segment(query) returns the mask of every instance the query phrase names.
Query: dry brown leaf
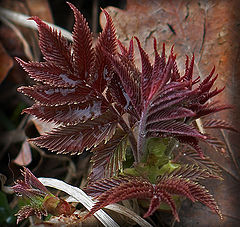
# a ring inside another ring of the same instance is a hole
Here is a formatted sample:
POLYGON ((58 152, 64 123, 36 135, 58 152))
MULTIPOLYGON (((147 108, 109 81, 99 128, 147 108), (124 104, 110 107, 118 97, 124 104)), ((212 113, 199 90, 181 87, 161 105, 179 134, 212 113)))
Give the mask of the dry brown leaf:
POLYGON ((0 41, 0 84, 1 84, 3 80, 4 80, 8 73, 11 68, 12 68, 13 64, 13 59, 8 55, 0 41))
POLYGON ((44 20, 50 23, 53 23, 53 19, 49 4, 48 0, 25 0, 26 4, 29 10, 31 15, 36 16, 37 16, 43 20, 44 20))
MULTIPOLYGON (((3 36, 4 40, 3 44, 8 51, 11 56, 16 56, 21 57, 25 55, 29 60, 39 60, 40 56, 40 52, 38 46, 37 32, 33 30, 23 26, 19 26, 13 22, 11 22, 11 17, 10 19, 5 16, 4 19, 8 21, 13 26, 10 26, 13 34, 9 38, 8 33, 4 32, 0 33, 0 36, 3 36), (21 47, 17 53, 13 44, 20 42, 24 47, 24 52, 21 47), (13 49, 14 53, 11 52, 11 48, 9 51, 9 46, 13 46, 12 51, 13 49), (4 37, 7 36, 7 39, 4 37)), ((7 0, 0 3, 2 9, 10 10, 10 12, 14 12, 26 15, 33 16, 38 16, 42 19, 47 21, 53 24, 53 20, 49 4, 47 0, 28 0, 24 1, 12 0, 7 0)), ((24 20, 23 17, 19 17, 19 21, 24 20)))
POLYGON ((22 146, 20 152, 19 151, 18 156, 12 161, 18 165, 22 166, 26 166, 30 164, 32 160, 32 155, 30 146, 27 140, 25 140, 22 144, 22 146))

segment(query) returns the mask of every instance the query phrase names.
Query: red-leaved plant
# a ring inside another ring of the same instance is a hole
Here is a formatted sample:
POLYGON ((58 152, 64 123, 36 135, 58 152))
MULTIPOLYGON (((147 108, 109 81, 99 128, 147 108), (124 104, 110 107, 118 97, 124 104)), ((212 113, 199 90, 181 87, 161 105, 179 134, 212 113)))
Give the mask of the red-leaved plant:
MULTIPOLYGON (((109 204, 128 199, 136 198, 141 199, 150 199, 150 205, 145 217, 153 214, 162 202, 169 205, 175 218, 179 220, 173 195, 185 196, 194 202, 199 201, 221 216, 218 206, 209 192, 199 184, 197 180, 213 177, 219 177, 212 161, 205 157, 204 152, 199 145, 200 140, 206 142, 210 141, 210 137, 200 132, 194 123, 196 119, 229 108, 228 106, 207 102, 213 97, 222 92, 224 88, 211 90, 216 79, 214 68, 202 82, 199 77, 193 77, 194 57, 186 59, 186 66, 184 74, 180 75, 176 62, 176 56, 172 49, 170 55, 166 57, 164 44, 160 55, 158 51, 156 38, 153 45, 155 55, 154 64, 150 62, 148 54, 144 51, 137 37, 132 38, 127 49, 117 38, 112 20, 108 13, 103 10, 107 20, 105 27, 94 46, 92 35, 86 21, 83 16, 72 4, 68 3, 74 12, 75 20, 73 32, 73 43, 69 44, 58 32, 47 25, 37 17, 30 18, 37 23, 39 32, 39 43, 45 62, 26 62, 16 57, 19 63, 37 84, 30 87, 19 87, 19 91, 35 100, 35 104, 23 111, 44 121, 57 123, 59 127, 44 135, 29 140, 37 145, 58 153, 69 154, 81 154, 85 149, 90 149, 92 153, 92 170, 89 176, 89 184, 84 191, 98 199, 95 205, 86 217, 109 204), (175 146, 179 144, 185 144, 191 148, 190 154, 205 165, 186 165, 182 163, 174 163, 172 150, 182 151, 175 146), (140 53, 142 65, 141 71, 136 67, 134 59, 134 38, 140 53), (134 158, 133 162, 130 157, 126 162, 126 153, 134 158)), ((212 120, 207 127, 232 129, 231 125, 221 120, 212 120)))
POLYGON ((66 215, 72 215, 75 210, 75 208, 65 201, 55 196, 47 190, 47 189, 31 172, 28 168, 24 167, 24 171, 22 171, 22 175, 24 176, 24 180, 17 180, 15 184, 12 188, 15 193, 22 197, 22 201, 25 205, 20 209, 16 215, 18 216, 17 223, 18 223, 24 219, 34 215, 40 219, 42 216, 46 216, 49 214, 58 216, 63 214, 66 215))

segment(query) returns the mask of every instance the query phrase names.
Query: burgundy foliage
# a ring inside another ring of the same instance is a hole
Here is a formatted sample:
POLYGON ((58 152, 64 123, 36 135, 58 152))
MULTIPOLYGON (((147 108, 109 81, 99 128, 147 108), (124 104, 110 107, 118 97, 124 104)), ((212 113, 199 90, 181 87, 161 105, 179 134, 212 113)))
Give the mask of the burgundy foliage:
MULTIPOLYGON (((149 198, 151 202, 146 217, 152 214, 163 201, 171 207, 174 217, 179 221, 172 194, 182 195, 194 201, 199 201, 207 206, 216 213, 220 214, 216 204, 207 190, 196 182, 201 177, 206 178, 206 172, 189 166, 189 171, 184 167, 171 174, 167 174, 160 177, 158 182, 155 186, 147 180, 140 178, 114 178, 122 169, 122 163, 125 159, 126 148, 130 145, 135 162, 139 163, 143 156, 146 139, 154 137, 165 138, 174 138, 180 142, 189 145, 197 152, 199 158, 203 158, 203 152, 199 145, 199 139, 208 143, 208 136, 201 133, 192 123, 200 117, 229 108, 228 106, 209 103, 208 100, 220 93, 224 89, 211 90, 215 81, 214 69, 201 83, 199 77, 193 76, 194 56, 191 60, 187 57, 185 71, 183 75, 179 73, 173 48, 167 59, 164 44, 160 55, 158 51, 156 38, 153 45, 155 56, 154 63, 150 62, 148 54, 144 51, 138 38, 132 38, 128 48, 117 40, 113 23, 111 18, 107 12, 103 10, 107 20, 106 26, 94 45, 92 35, 84 17, 72 4, 68 3, 74 12, 75 20, 73 32, 73 43, 69 44, 58 32, 47 25, 37 17, 30 18, 37 23, 39 32, 39 45, 44 57, 45 62, 25 62, 20 59, 16 59, 29 75, 37 84, 30 87, 20 87, 19 91, 34 99, 36 103, 23 111, 44 121, 56 123, 60 126, 45 135, 29 140, 40 146, 59 153, 80 154, 86 149, 92 149, 93 154, 92 158, 93 168, 90 177, 89 193, 98 194, 98 201, 89 215, 108 204, 131 198, 149 198), (135 39, 141 56, 142 68, 140 71, 136 66, 134 59, 134 39, 135 39), (133 134, 138 130, 137 135, 133 134)), ((206 127, 232 129, 227 123, 221 121, 209 122, 206 127)))
POLYGON ((137 177, 134 178, 130 177, 125 177, 106 179, 99 180, 88 187, 87 192, 97 198, 97 202, 92 209, 86 216, 86 218, 98 210, 109 204, 132 198, 146 199, 150 199, 150 203, 148 211, 144 215, 145 218, 151 215, 159 206, 161 202, 163 202, 169 205, 176 220, 179 221, 175 203, 171 195, 179 195, 184 196, 190 199, 194 202, 198 201, 209 207, 212 211, 216 213, 221 217, 222 217, 218 207, 211 194, 202 186, 195 181, 207 178, 210 176, 208 171, 195 166, 183 166, 185 167, 179 168, 170 174, 165 174, 159 178, 156 184, 151 183, 145 179, 137 177))
POLYGON ((22 197, 26 204, 26 205, 22 206, 16 215, 17 215, 17 223, 31 216, 35 216, 40 219, 44 216, 46 216, 49 214, 56 215, 58 216, 62 214, 67 215, 71 215, 75 210, 75 208, 65 201, 56 197, 48 191, 46 187, 36 178, 28 168, 24 167, 22 174, 25 180, 17 180, 15 184, 12 188, 15 193, 22 197))
POLYGON ((22 171, 22 175, 24 176, 24 180, 17 180, 16 184, 11 188, 17 193, 17 194, 25 196, 31 199, 32 195, 40 196, 44 196, 50 193, 44 185, 34 176, 28 168, 24 167, 24 171, 22 171))
POLYGON ((17 215, 17 223, 29 217, 30 216, 36 215, 40 220, 42 216, 47 216, 47 210, 42 207, 35 204, 36 198, 36 197, 40 198, 50 194, 50 193, 42 183, 32 174, 30 170, 24 167, 24 171, 22 171, 22 175, 24 176, 24 180, 17 180, 16 184, 12 187, 15 193, 28 199, 31 201, 31 205, 26 205, 21 208, 16 215, 17 215))
POLYGON ((226 129, 231 130, 237 132, 237 130, 229 123, 224 120, 218 119, 213 119, 209 120, 205 120, 203 123, 203 127, 206 128, 212 129, 217 128, 226 129))
POLYGON ((192 151, 188 151, 183 155, 184 157, 184 161, 189 162, 187 163, 192 163, 198 166, 207 171, 208 171, 209 177, 220 179, 222 179, 221 176, 221 169, 217 166, 215 162, 210 159, 210 157, 206 156, 203 157, 205 158, 201 158, 196 152, 192 151))

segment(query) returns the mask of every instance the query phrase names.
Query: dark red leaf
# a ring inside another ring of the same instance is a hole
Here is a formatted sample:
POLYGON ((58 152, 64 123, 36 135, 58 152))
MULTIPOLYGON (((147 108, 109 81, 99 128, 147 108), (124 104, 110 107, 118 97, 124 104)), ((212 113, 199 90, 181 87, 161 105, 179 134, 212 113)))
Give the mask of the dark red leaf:
POLYGON ((175 138, 181 143, 187 144, 188 145, 192 147, 199 154, 200 158, 201 158, 205 157, 203 156, 203 152, 200 146, 199 147, 199 142, 197 138, 190 136, 176 136, 175 138))
POLYGON ((160 80, 161 76, 160 75, 162 74, 166 64, 165 49, 165 44, 163 44, 162 54, 161 57, 159 55, 157 49, 157 42, 155 38, 154 39, 154 46, 155 58, 154 62, 152 75, 151 79, 152 81, 150 82, 155 83, 160 80))
MULTIPOLYGON (((192 171, 193 172, 187 172, 188 176, 191 173, 193 174, 193 176, 189 178, 185 177, 184 174, 180 174, 181 172, 181 168, 180 171, 176 169, 177 173, 178 174, 171 174, 168 176, 164 176, 160 178, 159 182, 156 187, 160 190, 163 190, 171 193, 172 194, 184 195, 193 201, 198 201, 209 207, 212 211, 222 217, 222 215, 215 201, 210 193, 202 186, 194 181, 195 173, 195 169, 191 167, 192 171)), ((184 167, 183 169, 184 173, 186 171, 184 167)), ((203 170, 203 174, 205 174, 203 170)), ((199 178, 198 174, 197 175, 199 178)))
POLYGON ((128 49, 119 41, 121 40, 117 40, 118 42, 118 44, 120 48, 122 55, 126 57, 130 62, 134 63, 134 52, 133 39, 131 39, 129 44, 129 48, 128 49))
POLYGON ((171 173, 162 175, 158 180, 156 185, 151 183, 145 179, 137 177, 125 177, 105 179, 92 183, 86 190, 87 194, 96 195, 97 201, 91 210, 84 218, 88 217, 100 209, 103 208, 109 204, 124 200, 133 198, 144 199, 149 199, 151 200, 149 208, 147 212, 144 216, 145 218, 154 213, 162 201, 169 205, 176 220, 179 221, 179 218, 176 209, 175 203, 172 197, 174 195, 178 195, 185 196, 193 201, 193 202, 198 201, 206 205, 215 213, 222 217, 217 205, 212 196, 206 189, 194 180, 203 179, 210 176, 205 172, 207 171, 195 166, 184 166, 175 170, 171 173))
MULTIPOLYGON (((161 202, 161 200, 160 196, 154 195, 151 200, 150 203, 148 211, 145 213, 143 217, 146 218, 149 216, 150 216, 158 209, 161 202)), ((161 197, 163 197, 162 195, 161 197)))
POLYGON ((106 86, 107 82, 111 77, 111 72, 112 68, 109 63, 109 61, 103 52, 103 50, 104 50, 114 55, 117 53, 117 40, 114 26, 111 18, 108 13, 104 10, 103 11, 104 13, 107 21, 104 29, 99 38, 95 47, 96 61, 94 66, 93 67, 92 77, 91 82, 96 90, 103 92, 106 86))
POLYGON ((197 137, 205 140, 206 136, 202 135, 199 131, 191 126, 178 121, 173 121, 169 120, 167 121, 160 121, 156 123, 152 123, 146 124, 146 130, 147 134, 148 132, 152 133, 152 132, 156 133, 160 135, 165 133, 169 135, 169 136, 174 135, 172 136, 177 135, 184 136, 197 137))
POLYGON ((153 70, 147 54, 142 48, 139 40, 136 36, 135 38, 137 41, 138 47, 140 52, 142 65, 141 82, 141 90, 142 96, 144 101, 147 101, 151 90, 151 85, 152 81, 151 80, 152 74, 152 70, 153 70))
POLYGON ((208 156, 204 156, 204 158, 200 158, 198 154, 196 152, 192 151, 186 151, 184 154, 183 158, 189 162, 201 167, 204 170, 206 170, 205 173, 211 177, 215 178, 222 179, 221 176, 221 171, 220 169, 215 162, 212 161, 208 156))
MULTIPOLYGON (((223 110, 231 109, 233 107, 229 105, 220 105, 208 104, 208 103, 204 105, 199 105, 195 110, 196 114, 195 118, 199 118, 210 114, 216 113, 223 110)), ((192 107, 191 109, 193 109, 192 107)))
POLYGON ((70 46, 65 38, 62 37, 60 33, 50 27, 46 24, 40 19, 35 16, 30 18, 36 22, 38 26, 39 36, 39 45, 42 52, 46 60, 52 62, 62 69, 66 73, 73 73, 73 67, 72 58, 70 50, 70 46))
POLYGON ((183 102, 188 100, 189 98, 191 101, 190 97, 194 96, 196 93, 196 91, 184 90, 186 91, 177 91, 169 93, 168 92, 165 94, 159 94, 159 98, 154 99, 151 104, 149 110, 149 111, 152 114, 159 111, 169 107, 171 107, 178 104, 179 105, 183 104, 183 102))
POLYGON ((75 125, 71 126, 62 126, 58 128, 53 130, 47 134, 30 140, 32 142, 41 147, 45 147, 53 151, 57 151, 58 153, 62 153, 78 154, 82 153, 84 149, 89 149, 94 146, 96 146, 103 141, 107 141, 112 137, 115 132, 118 120, 115 115, 111 114, 110 112, 106 112, 106 113, 93 120, 89 120, 83 123, 79 123, 75 125))
POLYGON ((109 101, 113 103, 116 107, 120 115, 124 114, 129 108, 131 104, 128 99, 128 97, 123 87, 121 82, 116 74, 114 74, 110 81, 108 85, 107 96, 109 101))
MULTIPOLYGON (((156 194, 152 199, 152 200, 155 199, 156 197, 160 198, 160 201, 162 201, 166 203, 171 208, 172 212, 173 215, 178 222, 180 221, 178 215, 176 208, 175 202, 174 201, 171 195, 171 194, 166 191, 162 190, 158 190, 157 186, 156 188, 155 186, 156 194)), ((154 204, 155 206, 152 206, 151 208, 152 202, 151 200, 151 203, 148 211, 145 215, 144 213, 144 217, 148 217, 147 216, 152 214, 154 212, 154 208, 156 211, 157 207, 156 206, 158 204, 154 204)))
POLYGON ((136 71, 131 71, 131 66, 127 66, 120 61, 119 62, 118 58, 110 54, 105 53, 107 54, 106 55, 113 65, 121 81, 123 87, 126 93, 126 94, 123 93, 125 97, 127 102, 131 102, 135 109, 138 114, 139 115, 140 115, 141 107, 141 92, 139 86, 139 84, 134 80, 134 76, 131 75, 138 74, 138 72, 136 71))
POLYGON ((80 83, 80 82, 77 78, 72 75, 66 73, 62 68, 55 65, 55 63, 51 62, 25 62, 22 60, 18 58, 16 58, 17 62, 24 68, 24 70, 31 76, 29 77, 37 81, 56 87, 74 87, 80 83))
POLYGON ((147 119, 147 124, 158 123, 156 122, 162 121, 178 119, 183 118, 190 117, 194 117, 195 115, 196 114, 192 111, 183 107, 171 107, 164 110, 158 112, 152 113, 154 114, 149 113, 147 119))
POLYGON ((76 7, 70 3, 68 3, 69 5, 72 9, 74 13, 75 21, 73 32, 73 47, 72 45, 73 51, 74 65, 75 75, 82 80, 86 80, 87 77, 89 77, 90 71, 93 65, 94 59, 94 51, 92 47, 92 35, 90 31, 90 29, 86 21, 86 20, 76 7))
POLYGON ((106 111, 108 106, 107 105, 104 101, 100 100, 94 100, 90 99, 85 102, 77 104, 67 104, 55 106, 45 106, 37 104, 35 104, 31 107, 24 110, 23 112, 26 113, 30 114, 36 117, 41 120, 48 122, 53 122, 59 124, 69 125, 73 125, 78 123, 80 122, 84 122, 89 119, 93 119, 100 116, 101 115, 106 111))
POLYGON ((226 144, 217 138, 212 136, 208 134, 204 134, 208 137, 207 138, 205 141, 207 143, 217 151, 221 151, 219 152, 224 153, 226 152, 226 144))
POLYGON ((87 188, 84 189, 84 190, 87 194, 91 196, 96 197, 100 195, 106 191, 109 190, 114 187, 119 186, 119 184, 128 182, 128 178, 125 178, 120 176, 117 178, 118 177, 108 178, 104 178, 97 181, 93 182, 90 184, 88 184, 87 188))
POLYGON ((32 98, 37 102, 38 102, 44 105, 50 105, 48 106, 58 105, 62 105, 67 104, 80 103, 85 102, 90 99, 96 99, 96 95, 94 91, 91 87, 85 86, 79 86, 71 88, 64 88, 53 87, 46 85, 35 85, 32 87, 21 87, 17 90, 32 98))
POLYGON ((206 128, 213 128, 226 129, 231 130, 237 132, 237 130, 233 127, 234 126, 224 120, 218 119, 211 119, 209 120, 204 120, 203 123, 203 127, 206 128))
POLYGON ((194 59, 194 54, 193 56, 189 67, 188 63, 189 64, 188 56, 186 60, 186 66, 185 73, 182 79, 183 81, 187 81, 191 83, 189 83, 189 87, 191 90, 193 83, 192 84, 193 75, 194 59))
MULTIPOLYGON (((142 198, 147 199, 152 198, 154 189, 153 185, 149 182, 145 180, 136 178, 131 178, 128 180, 119 178, 117 182, 113 178, 108 181, 104 180, 104 179, 99 182, 103 182, 109 186, 109 189, 104 191, 99 197, 98 195, 98 199, 96 203, 90 211, 84 218, 87 218, 100 209, 108 205, 109 204, 115 203, 124 200, 134 198, 142 198)), ((100 183, 95 183, 91 186, 91 191, 94 191, 95 185, 96 184, 96 190, 98 191, 99 184, 100 185, 104 185, 100 183)))

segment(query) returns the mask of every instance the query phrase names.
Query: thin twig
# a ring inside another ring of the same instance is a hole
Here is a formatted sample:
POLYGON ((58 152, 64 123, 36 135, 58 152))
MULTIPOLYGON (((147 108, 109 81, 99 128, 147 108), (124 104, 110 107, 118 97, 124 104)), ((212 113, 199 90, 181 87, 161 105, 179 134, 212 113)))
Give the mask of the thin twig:
POLYGON ((97 24, 98 18, 98 0, 94 0, 93 2, 92 9, 92 29, 94 37, 97 37, 97 28, 98 22, 97 24))
POLYGON ((228 139, 227 138, 225 133, 223 129, 220 130, 224 138, 225 142, 226 145, 229 152, 231 158, 233 162, 235 167, 239 174, 240 176, 240 168, 236 160, 230 144, 228 139))
MULTIPOLYGON (((31 16, 26 15, 18 13, 15 12, 4 8, 0 7, 0 13, 2 17, 4 17, 10 21, 11 21, 22 26, 30 28, 36 30, 38 29, 36 24, 34 21, 30 20, 28 20, 31 16)), ((50 23, 43 21, 47 24, 60 32, 61 32, 62 36, 69 40, 69 41, 73 41, 72 34, 68 31, 60 27, 50 23)))
POLYGON ((215 162, 217 166, 227 173, 228 174, 237 181, 239 182, 240 180, 240 178, 236 176, 230 171, 226 168, 216 162, 215 162))
POLYGON ((223 216, 233 219, 240 221, 240 218, 238 217, 227 214, 222 213, 223 216))

